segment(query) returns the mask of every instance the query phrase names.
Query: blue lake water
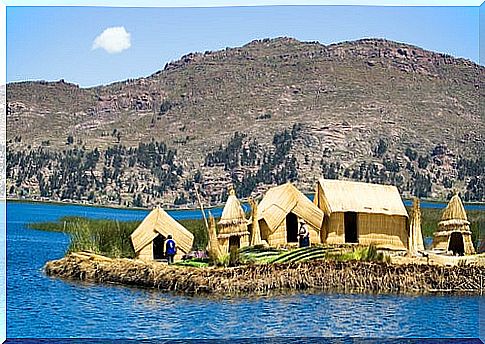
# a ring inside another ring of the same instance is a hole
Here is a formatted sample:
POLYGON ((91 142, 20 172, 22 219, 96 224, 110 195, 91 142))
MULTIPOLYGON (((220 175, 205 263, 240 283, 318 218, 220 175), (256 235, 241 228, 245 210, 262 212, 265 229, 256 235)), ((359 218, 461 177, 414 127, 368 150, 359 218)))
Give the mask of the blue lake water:
MULTIPOLYGON (((89 207, 7 202, 7 337, 70 337, 123 338, 237 338, 282 336, 287 337, 315 336, 336 337, 350 336, 361 337, 479 337, 479 324, 484 327, 483 316, 480 324, 479 312, 485 310, 484 297, 458 296, 418 296, 322 294, 312 295, 302 294, 285 296, 230 299, 213 299, 176 296, 155 291, 111 285, 97 285, 66 281, 45 276, 42 269, 46 261, 63 257, 70 238, 65 234, 26 229, 26 223, 38 221, 53 221, 63 216, 79 215, 95 218, 114 218, 125 220, 141 220, 147 213, 143 211, 125 210, 89 207)), ((200 212, 173 212, 175 218, 200 217, 200 212)))

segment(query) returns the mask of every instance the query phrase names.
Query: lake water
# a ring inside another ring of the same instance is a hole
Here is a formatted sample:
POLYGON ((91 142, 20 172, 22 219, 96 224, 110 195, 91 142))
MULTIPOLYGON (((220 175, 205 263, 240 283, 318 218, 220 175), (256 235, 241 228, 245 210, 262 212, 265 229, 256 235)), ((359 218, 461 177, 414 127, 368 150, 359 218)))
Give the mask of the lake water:
MULTIPOLYGON (((479 337, 479 310, 485 311, 484 298, 461 296, 396 296, 323 294, 311 295, 304 294, 274 297, 260 297, 218 300, 196 297, 176 296, 155 291, 111 285, 97 285, 67 281, 48 277, 43 273, 42 268, 46 261, 63 257, 70 238, 65 234, 26 229, 26 223, 40 221, 53 221, 65 215, 77 215, 95 218, 114 218, 126 220, 141 220, 147 213, 143 211, 123 210, 89 207, 7 202, 7 338, 28 337, 161 338, 214 338, 299 337, 303 336, 318 337, 479 337)), ((186 218, 200 216, 200 212, 179 212, 172 213, 175 218, 186 218)))

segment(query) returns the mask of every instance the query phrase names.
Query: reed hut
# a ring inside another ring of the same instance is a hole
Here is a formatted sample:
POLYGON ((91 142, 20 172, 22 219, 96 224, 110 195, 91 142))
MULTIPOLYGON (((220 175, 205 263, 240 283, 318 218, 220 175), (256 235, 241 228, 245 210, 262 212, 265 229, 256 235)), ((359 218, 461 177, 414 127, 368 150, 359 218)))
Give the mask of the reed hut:
POLYGON ((409 233, 407 227, 408 215, 399 193, 395 186, 336 180, 329 180, 321 178, 317 184, 315 194, 314 203, 326 214, 322 232, 322 242, 331 244, 354 243, 365 245, 375 244, 379 248, 398 250, 407 250, 409 233))
POLYGON ((432 249, 446 251, 450 251, 454 254, 465 255, 470 255, 475 253, 475 250, 472 241, 469 221, 460 197, 458 195, 454 195, 449 202, 443 212, 441 220, 438 224, 438 230, 434 235, 432 249))
POLYGON ((265 241, 271 246, 284 246, 298 243, 299 220, 303 220, 307 223, 310 234, 310 239, 312 243, 321 243, 320 232, 324 218, 324 213, 316 206, 302 193, 294 186, 290 183, 286 183, 269 189, 259 204, 258 209, 258 220, 261 233, 261 239, 265 241))
POLYGON ((417 256, 419 252, 424 251, 424 244, 421 227, 421 216, 420 203, 418 198, 413 199, 413 206, 412 213, 410 221, 409 230, 409 247, 408 249, 411 256, 417 256))
POLYGON ((231 248, 241 248, 249 245, 249 238, 248 223, 243 209, 239 201, 236 196, 235 190, 231 188, 229 191, 229 195, 225 205, 220 219, 218 223, 219 232, 217 237, 219 241, 222 251, 228 253, 230 252, 231 248))
POLYGON ((131 238, 135 252, 137 258, 145 260, 156 260, 165 258, 165 245, 168 235, 172 235, 177 245, 177 253, 175 257, 176 260, 181 259, 183 255, 189 253, 192 248, 194 237, 192 233, 174 219, 160 207, 155 207, 144 219, 131 235, 131 238))

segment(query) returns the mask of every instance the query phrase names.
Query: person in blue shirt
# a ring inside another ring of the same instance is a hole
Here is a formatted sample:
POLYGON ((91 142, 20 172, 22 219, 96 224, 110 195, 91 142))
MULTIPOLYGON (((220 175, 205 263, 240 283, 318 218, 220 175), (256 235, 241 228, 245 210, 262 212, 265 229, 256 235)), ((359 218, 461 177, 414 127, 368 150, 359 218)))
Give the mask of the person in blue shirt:
POLYGON ((172 264, 174 261, 174 256, 175 256, 177 251, 176 242, 172 239, 172 235, 168 235, 165 245, 166 247, 166 253, 168 260, 168 264, 172 264))

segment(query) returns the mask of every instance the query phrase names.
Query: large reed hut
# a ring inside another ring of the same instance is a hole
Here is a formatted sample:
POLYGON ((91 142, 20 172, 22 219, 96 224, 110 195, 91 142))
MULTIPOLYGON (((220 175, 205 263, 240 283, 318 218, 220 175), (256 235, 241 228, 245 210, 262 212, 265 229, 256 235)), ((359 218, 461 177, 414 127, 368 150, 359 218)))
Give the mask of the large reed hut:
POLYGON ((438 224, 438 230, 434 235, 432 249, 447 251, 451 251, 455 254, 464 255, 470 255, 476 253, 471 238, 470 224, 460 197, 458 195, 454 195, 443 212, 441 220, 438 224))
POLYGON ((310 239, 312 243, 321 243, 320 232, 323 223, 324 213, 317 207, 302 193, 294 186, 290 183, 286 183, 269 189, 259 204, 258 209, 258 218, 261 235, 261 239, 265 241, 271 246, 284 246, 290 243, 298 243, 299 220, 303 220, 307 223, 310 234, 310 239))
POLYGON ((322 234, 322 242, 331 244, 352 243, 357 243, 365 245, 375 244, 379 248, 402 250, 407 250, 409 233, 407 227, 408 215, 399 193, 395 186, 336 180, 328 180, 321 178, 318 183, 315 192, 314 203, 326 214, 322 234))
POLYGON ((193 234, 175 220, 160 207, 156 207, 150 212, 131 235, 131 238, 137 259, 152 260, 161 259, 165 257, 165 245, 168 235, 172 235, 177 245, 177 252, 175 259, 181 259, 183 255, 189 252, 192 248, 194 238, 193 234))
POLYGON ((225 205, 220 219, 218 223, 219 232, 217 237, 219 241, 222 251, 228 253, 232 247, 241 248, 249 245, 249 238, 248 223, 243 209, 239 201, 236 196, 234 189, 229 189, 229 195, 225 205))

